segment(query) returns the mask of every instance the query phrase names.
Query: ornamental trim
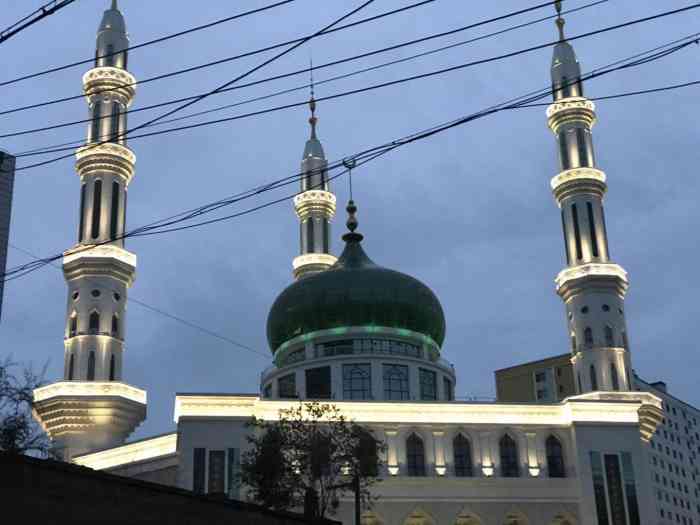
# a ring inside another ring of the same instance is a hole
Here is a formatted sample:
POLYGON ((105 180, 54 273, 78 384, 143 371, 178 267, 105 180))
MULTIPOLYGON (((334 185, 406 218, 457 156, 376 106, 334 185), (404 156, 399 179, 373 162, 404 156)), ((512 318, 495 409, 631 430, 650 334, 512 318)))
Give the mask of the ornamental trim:
POLYGON ((557 291, 567 283, 571 281, 587 277, 603 277, 618 278, 626 285, 628 285, 627 273, 620 265, 613 263, 589 263, 564 269, 557 276, 555 280, 557 291))
POLYGON ((108 396, 121 397, 145 405, 147 401, 147 395, 146 391, 121 382, 98 382, 92 381, 88 382, 78 381, 62 381, 38 388, 33 391, 34 403, 57 397, 93 397, 108 396))
POLYGON ((550 184, 553 191, 555 191, 562 185, 574 181, 580 181, 593 180, 605 184, 606 182, 606 176, 604 172, 595 168, 583 167, 585 168, 575 168, 562 171, 551 179, 550 184))

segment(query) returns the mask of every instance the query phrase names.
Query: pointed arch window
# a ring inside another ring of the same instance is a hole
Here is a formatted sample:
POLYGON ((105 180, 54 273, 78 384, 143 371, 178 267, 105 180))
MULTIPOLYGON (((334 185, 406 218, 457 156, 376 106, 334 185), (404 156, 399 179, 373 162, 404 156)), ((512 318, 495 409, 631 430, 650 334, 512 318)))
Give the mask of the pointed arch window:
POLYGON ((112 317, 111 328, 111 332, 113 337, 119 337, 120 332, 119 329, 119 318, 117 314, 114 314, 112 317))
POLYGON ((100 315, 97 311, 93 311, 90 315, 89 320, 89 334, 97 334, 99 331, 100 319, 100 315))
POLYGON ((577 210, 576 204, 573 204, 571 208, 574 230, 575 239, 576 255, 576 260, 581 260, 583 256, 582 251, 582 246, 578 215, 577 210))
POLYGON ((590 365, 589 371, 590 377, 591 390, 593 391, 597 391, 598 389, 598 384, 596 372, 594 365, 590 365))
POLYGON ((77 316, 76 312, 73 312, 69 320, 69 337, 75 337, 77 334, 77 316))
POLYGON ((92 143, 99 142, 100 136, 101 110, 102 104, 99 100, 94 102, 93 106, 90 138, 92 143))
POLYGON ((589 347, 593 345, 593 335, 592 328, 587 326, 584 330, 584 341, 585 345, 589 347))
POLYGON ((120 132, 119 127, 119 122, 121 111, 121 109, 119 104, 116 100, 112 101, 110 124, 110 136, 109 138, 110 142, 117 142, 119 137, 120 132))
POLYGON ((98 180, 94 182, 93 198, 92 221, 91 234, 93 239, 99 237, 100 230, 100 226, 102 193, 102 180, 98 180))
POLYGON ((555 436, 551 435, 546 439, 546 451, 548 471, 549 478, 561 478, 565 477, 565 468, 562 443, 555 436))
POLYGON ((79 242, 82 242, 84 235, 84 222, 85 208, 85 204, 86 184, 83 183, 81 186, 80 209, 79 226, 79 242))
MULTIPOLYGON (((591 201, 586 203, 587 210, 589 230, 590 237, 591 243, 591 249, 593 257, 599 257, 599 253, 598 244, 595 226, 594 214, 592 205, 591 201)), ((584 142, 579 144, 582 145, 586 143, 584 142)))
POLYGON ((504 477, 519 477, 520 475, 519 457, 517 445, 514 439, 509 434, 505 434, 499 441, 499 448, 501 468, 501 475, 504 477))
POLYGON ((90 351, 88 359, 87 380, 91 381, 95 379, 95 353, 94 351, 90 351))
POLYGON ((606 324, 605 329, 605 334, 606 346, 610 347, 614 346, 614 335, 612 327, 606 324))
POLYGON ((423 440, 419 436, 414 433, 412 433, 408 438, 406 442, 407 464, 407 471, 409 476, 426 476, 425 461, 425 453, 423 440))
POLYGON ((115 360, 115 356, 113 353, 110 358, 110 360, 109 381, 114 381, 115 379, 115 368, 116 364, 115 360))
POLYGON ((110 237, 113 241, 116 239, 118 230, 119 208, 120 186, 118 182, 114 181, 112 185, 111 207, 110 228, 110 237))
POLYGON ((68 375, 68 380, 71 381, 74 379, 74 355, 71 351, 69 358, 68 372, 67 377, 68 375))
POLYGON ((471 448, 469 440, 465 436, 460 433, 454 438, 453 443, 454 466, 455 476, 460 477, 471 477, 473 474, 471 448))
POLYGON ((620 389, 619 378, 618 374, 617 369, 614 363, 611 363, 610 368, 611 379, 612 387, 614 391, 619 391, 620 389))

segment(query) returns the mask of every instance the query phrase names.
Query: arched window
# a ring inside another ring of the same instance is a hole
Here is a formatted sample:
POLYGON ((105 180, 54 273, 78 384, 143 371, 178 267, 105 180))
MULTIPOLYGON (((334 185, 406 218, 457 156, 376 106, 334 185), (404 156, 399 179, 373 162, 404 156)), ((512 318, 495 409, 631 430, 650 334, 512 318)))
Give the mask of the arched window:
POLYGON ((565 477, 565 469, 563 453, 563 449, 560 441, 555 436, 551 435, 546 439, 546 451, 548 471, 549 478, 561 478, 565 477))
POLYGON ((77 334, 77 315, 74 311, 69 320, 69 337, 75 337, 77 334))
POLYGON ((93 197, 92 220, 91 235, 93 239, 99 237, 100 229, 101 205, 102 195, 101 197, 102 185, 102 180, 97 180, 94 184, 93 197))
POLYGON ((596 372, 595 368, 592 364, 589 369, 590 377, 591 390, 593 391, 597 391, 598 389, 598 384, 596 372))
POLYGON ((81 187, 80 208, 79 227, 79 242, 82 242, 84 235, 84 222, 85 208, 85 204, 86 184, 82 184, 81 187))
POLYGON ((88 380, 94 380, 95 378, 95 353, 94 351, 90 351, 88 359, 87 381, 88 380))
POLYGON ((358 429, 359 437, 357 448, 357 455, 359 462, 359 467, 360 473, 364 476, 377 476, 379 463, 378 453, 377 440, 370 432, 364 429, 358 429))
POLYGON ((576 353, 577 347, 577 342, 575 334, 572 333, 571 336, 571 347, 572 353, 576 353))
POLYGON ((99 138, 101 125, 101 101, 96 101, 93 105, 92 119, 91 126, 91 143, 99 142, 99 138))
POLYGON ((119 318, 117 314, 114 314, 112 317, 111 330, 113 338, 114 337, 119 337, 119 318))
POLYGON ((114 382, 115 378, 115 358, 114 354, 112 354, 110 359, 110 363, 109 380, 114 382))
POLYGON ((454 438, 453 443, 454 467, 455 475, 458 477, 470 477, 473 475, 472 462, 471 448, 469 440, 460 433, 454 438))
POLYGON ((425 461, 425 453, 423 440, 419 436, 413 433, 408 437, 406 444, 407 464, 408 476, 426 476, 425 461))
POLYGON ((112 103, 110 123, 110 142, 117 142, 117 138, 119 137, 119 123, 120 113, 121 113, 119 104, 117 101, 113 101, 112 103))
POLYGON ((605 334, 606 346, 610 347, 614 346, 614 339, 613 330, 611 326, 607 325, 605 327, 605 334))
POLYGON ((93 311, 90 315, 89 320, 89 333, 93 334, 97 334, 99 331, 100 319, 100 315, 97 311, 93 311))
POLYGON ((520 477, 520 470, 517 444, 510 435, 505 434, 499 442, 500 459, 501 467, 501 475, 504 477, 520 477))
POLYGON ((119 183, 115 181, 112 185, 111 207, 110 228, 110 238, 115 241, 118 231, 119 207, 120 187, 119 183))
POLYGON ((68 380, 71 381, 74 379, 74 355, 71 351, 70 357, 69 355, 68 376, 68 380))
POLYGON ((593 344, 593 335, 592 328, 587 326, 584 330, 584 342, 586 346, 592 346, 593 344))
POLYGON ((618 391, 620 390, 619 379, 617 369, 615 365, 616 364, 611 363, 610 368, 611 379, 612 385, 613 390, 618 391))

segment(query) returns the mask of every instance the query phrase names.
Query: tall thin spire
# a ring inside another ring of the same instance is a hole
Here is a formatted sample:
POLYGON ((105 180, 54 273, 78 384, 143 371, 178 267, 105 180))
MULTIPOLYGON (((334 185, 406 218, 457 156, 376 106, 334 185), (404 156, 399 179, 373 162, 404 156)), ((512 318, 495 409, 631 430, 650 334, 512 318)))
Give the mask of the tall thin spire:
POLYGON ((316 124, 318 119, 315 114, 316 107, 316 103, 314 93, 313 63, 312 58, 310 60, 310 66, 309 70, 310 74, 310 93, 309 106, 311 113, 309 120, 311 127, 311 138, 316 138, 316 124))
POLYGON ((565 41, 564 29, 565 21, 561 15, 562 11, 561 1, 557 0, 555 3, 555 7, 557 14, 556 24, 559 32, 559 41, 565 41))

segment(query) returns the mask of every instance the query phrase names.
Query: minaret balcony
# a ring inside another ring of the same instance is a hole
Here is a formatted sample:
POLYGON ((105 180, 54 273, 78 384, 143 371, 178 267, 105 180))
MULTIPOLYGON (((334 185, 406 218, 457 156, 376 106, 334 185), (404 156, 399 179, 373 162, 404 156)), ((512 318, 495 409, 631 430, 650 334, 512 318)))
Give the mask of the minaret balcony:
POLYGON ((570 123, 584 123, 590 130, 596 122, 595 104, 584 97, 569 97, 550 104, 546 111, 548 125, 554 134, 558 133, 559 129, 563 124, 570 123))
POLYGON ((119 98, 128 107, 133 99, 135 92, 136 78, 130 73, 124 69, 113 67, 97 67, 90 70, 83 75, 83 89, 86 96, 89 100, 93 95, 104 93, 119 98))
POLYGON ((105 172, 116 173, 125 179, 127 185, 133 177, 135 172, 134 168, 136 160, 135 154, 127 147, 117 143, 107 142, 100 144, 89 144, 76 150, 76 171, 81 178, 99 172, 105 172))
POLYGON ((328 219, 332 218, 335 214, 336 206, 336 198, 334 194, 330 192, 322 190, 311 190, 299 194, 294 197, 294 205, 296 213, 300 220, 304 220, 313 214, 321 214, 328 219))
POLYGON ((295 278, 299 278, 303 275, 310 273, 314 273, 326 270, 335 264, 337 257, 326 253, 309 253, 307 254, 299 255, 293 259, 293 273, 295 278))
POLYGON ((555 198, 559 204, 566 198, 580 192, 585 193, 593 193, 598 195, 602 198, 607 189, 605 172, 597 169, 588 167, 583 167, 564 170, 550 180, 550 184, 555 198))
POLYGON ((580 293, 590 288, 613 288, 620 297, 624 297, 628 288, 629 284, 627 273, 620 265, 613 263, 588 263, 567 268, 558 273, 555 280, 556 290, 559 295, 566 301, 571 297, 580 293))
POLYGON ((109 244, 101 245, 78 245, 64 253, 63 262, 64 275, 68 281, 88 275, 91 276, 102 275, 115 278, 130 286, 134 282, 137 259, 136 255, 118 246, 109 244))

